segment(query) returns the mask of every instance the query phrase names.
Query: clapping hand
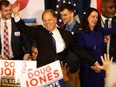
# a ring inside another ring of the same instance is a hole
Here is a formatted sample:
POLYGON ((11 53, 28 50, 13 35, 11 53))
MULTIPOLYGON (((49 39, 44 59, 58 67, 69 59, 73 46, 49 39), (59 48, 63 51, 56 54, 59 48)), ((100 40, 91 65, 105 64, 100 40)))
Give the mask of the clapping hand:
POLYGON ((101 71, 100 64, 97 62, 95 62, 94 66, 89 67, 97 73, 100 73, 101 71))

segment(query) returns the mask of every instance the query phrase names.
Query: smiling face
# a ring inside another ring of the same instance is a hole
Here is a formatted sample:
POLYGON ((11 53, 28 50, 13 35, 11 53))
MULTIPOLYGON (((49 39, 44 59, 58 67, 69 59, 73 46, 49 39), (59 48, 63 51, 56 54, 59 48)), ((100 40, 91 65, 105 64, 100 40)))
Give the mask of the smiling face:
POLYGON ((1 13, 1 16, 3 20, 6 20, 11 18, 12 11, 11 6, 10 4, 7 6, 2 5, 0 13, 1 13))
POLYGON ((57 20, 57 18, 53 16, 51 12, 45 12, 42 19, 43 19, 43 24, 45 28, 46 29, 51 32, 52 31, 56 28, 57 20))
POLYGON ((90 29, 93 30, 97 23, 98 19, 98 12, 94 11, 92 11, 88 17, 88 21, 90 29))
POLYGON ((106 3, 105 4, 102 8, 102 12, 103 16, 107 17, 108 18, 109 18, 114 16, 116 11, 114 2, 111 0, 106 3))
POLYGON ((64 23, 66 24, 70 24, 74 19, 74 13, 68 10, 69 9, 64 9, 64 10, 60 12, 61 17, 64 23))

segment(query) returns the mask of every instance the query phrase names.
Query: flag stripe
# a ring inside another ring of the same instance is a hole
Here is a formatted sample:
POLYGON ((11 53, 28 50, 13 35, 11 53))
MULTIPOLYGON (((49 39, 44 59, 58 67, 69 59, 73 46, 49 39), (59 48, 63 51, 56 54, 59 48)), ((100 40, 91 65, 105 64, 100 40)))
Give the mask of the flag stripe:
POLYGON ((90 7, 92 7, 98 9, 99 13, 101 13, 101 9, 100 5, 102 1, 103 0, 91 0, 90 7))
POLYGON ((101 14, 101 9, 100 5, 102 1, 103 0, 97 0, 97 8, 100 14, 101 14))

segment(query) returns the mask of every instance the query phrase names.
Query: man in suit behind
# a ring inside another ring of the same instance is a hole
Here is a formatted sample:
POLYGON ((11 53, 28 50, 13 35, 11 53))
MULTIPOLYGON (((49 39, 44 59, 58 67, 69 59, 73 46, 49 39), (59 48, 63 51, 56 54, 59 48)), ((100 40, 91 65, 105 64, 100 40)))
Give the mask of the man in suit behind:
POLYGON ((10 2, 6 0, 2 0, 1 2, 0 0, 0 11, 1 15, 0 22, 0 55, 2 58, 3 59, 18 60, 22 60, 24 55, 23 42, 22 32, 21 34, 20 32, 16 25, 14 20, 11 16, 12 14, 12 10, 10 2), (8 52, 8 57, 7 59, 4 53, 4 38, 5 40, 4 35, 4 28, 5 30, 4 25, 5 25, 4 22, 7 24, 8 34, 8 42, 9 42, 7 47, 9 47, 7 54, 8 52))
MULTIPOLYGON (((74 13, 75 15, 74 10, 75 10, 73 5, 71 4, 65 3, 61 5, 60 10, 60 14, 62 19, 64 23, 64 26, 62 26, 62 29, 64 29, 71 32, 72 34, 73 36, 74 34, 74 32, 78 29, 79 23, 75 18, 75 17, 74 13)), ((73 71, 71 72, 73 73, 77 71, 79 67, 79 56, 78 56, 71 51, 69 51, 67 57, 68 62, 70 67, 69 66, 69 70, 73 71)))
MULTIPOLYGON (((113 1, 114 0, 102 0, 101 5, 101 11, 102 9, 101 17, 101 21, 100 25, 101 27, 105 27, 105 21, 107 18, 108 22, 108 28, 116 28, 116 18, 115 14, 116 12, 115 5, 113 1)), ((116 62, 116 45, 115 47, 116 43, 116 34, 111 34, 113 35, 109 35, 104 38, 104 42, 107 43, 106 50, 105 48, 106 52, 106 53, 111 54, 109 55, 115 58, 112 60, 116 62)))
MULTIPOLYGON (((64 23, 63 29, 64 29, 71 32, 73 35, 74 33, 78 28, 79 24, 79 22, 80 20, 77 21, 75 18, 75 14, 74 10, 75 10, 74 6, 71 4, 65 3, 61 5, 60 10, 60 14, 62 19, 64 23)), ((74 87, 79 87, 79 71, 77 71, 79 68, 80 64, 80 60, 79 56, 78 56, 71 51, 69 51, 66 60, 67 58, 67 62, 69 66, 69 71, 71 71, 73 71, 71 73, 69 72, 68 73, 70 79, 74 85, 74 87)))

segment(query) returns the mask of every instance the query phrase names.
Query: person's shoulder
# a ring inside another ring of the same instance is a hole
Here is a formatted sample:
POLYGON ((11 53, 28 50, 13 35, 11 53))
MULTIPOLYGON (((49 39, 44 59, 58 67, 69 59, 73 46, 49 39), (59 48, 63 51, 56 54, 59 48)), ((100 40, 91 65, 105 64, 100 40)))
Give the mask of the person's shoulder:
POLYGON ((78 30, 76 30, 75 35, 83 35, 85 33, 83 29, 81 28, 82 27, 78 28, 78 30))
POLYGON ((43 25, 37 25, 38 28, 44 28, 43 25))
POLYGON ((11 16, 11 21, 15 22, 14 18, 12 17, 11 16))
POLYGON ((47 30, 42 26, 44 25, 37 25, 32 27, 34 28, 33 29, 37 30, 36 31, 36 33, 46 32, 47 30))
POLYGON ((73 34, 69 31, 64 29, 59 29, 58 27, 58 29, 60 32, 61 33, 66 35, 71 34, 71 35, 73 34))
POLYGON ((116 22, 116 17, 115 15, 112 19, 112 20, 116 22))
POLYGON ((42 26, 44 25, 38 25, 34 27, 36 28, 34 29, 41 30, 47 30, 42 26))
POLYGON ((65 29, 66 25, 67 24, 63 24, 57 27, 60 29, 65 29))
POLYGON ((116 19, 116 16, 112 17, 115 19, 116 19))
POLYGON ((80 26, 80 28, 78 28, 78 31, 82 31, 83 30, 80 26))
POLYGON ((75 19, 76 23, 76 24, 80 24, 80 22, 76 20, 75 19))
POLYGON ((81 27, 77 29, 79 30, 76 31, 76 33, 82 33, 83 31, 83 29, 81 27))
POLYGON ((61 32, 70 33, 70 31, 63 29, 57 29, 61 32))

